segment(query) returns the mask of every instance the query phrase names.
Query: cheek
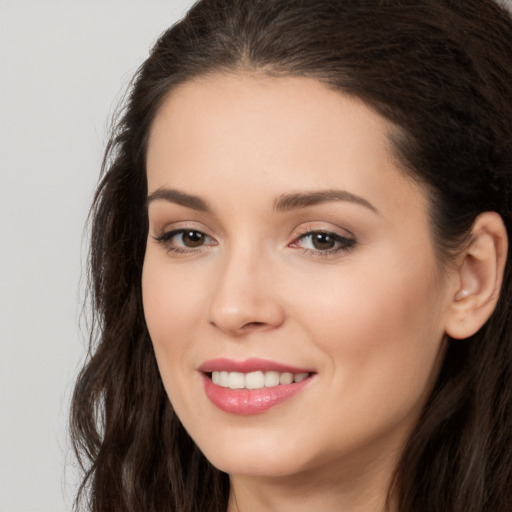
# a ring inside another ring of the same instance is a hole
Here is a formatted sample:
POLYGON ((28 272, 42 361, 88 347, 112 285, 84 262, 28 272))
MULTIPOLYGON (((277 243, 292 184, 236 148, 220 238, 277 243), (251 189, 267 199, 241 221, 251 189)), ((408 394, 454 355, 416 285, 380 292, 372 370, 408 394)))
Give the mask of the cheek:
POLYGON ((171 272, 162 257, 149 252, 146 256, 142 277, 142 293, 145 319, 154 348, 159 368, 164 380, 164 385, 168 388, 171 384, 169 377, 179 375, 172 369, 177 366, 182 368, 186 353, 186 348, 191 346, 192 326, 198 323, 202 310, 201 303, 201 297, 196 286, 186 278, 183 272, 171 272))
POLYGON ((161 248, 148 247, 145 258, 142 276, 142 288, 144 312, 147 325, 154 343, 159 344, 174 343, 179 344, 184 330, 200 317, 203 313, 204 293, 205 283, 197 269, 184 265, 169 264, 168 257, 161 248), (181 333, 174 337, 173 333, 181 333))
MULTIPOLYGON (((193 332, 193 326, 199 322, 200 306, 196 287, 186 279, 180 277, 183 273, 170 272, 168 266, 161 259, 150 254, 146 258, 144 265, 142 280, 143 306, 147 326, 154 350, 157 364, 166 393, 172 403, 173 408, 180 418, 188 418, 194 406, 187 391, 190 387, 190 375, 197 377, 194 372, 186 372, 190 367, 190 348, 194 347, 193 332)), ((201 420, 197 417, 196 422, 201 420)))
POLYGON ((413 402, 422 398, 429 388, 436 371, 444 331, 442 319, 439 287, 440 281, 430 261, 409 263, 403 260, 396 273, 391 265, 364 265, 364 271, 359 272, 352 267, 351 272, 330 280, 327 294, 324 287, 309 286, 307 330, 320 348, 329 355, 329 369, 333 374, 335 388, 348 391, 346 396, 356 397, 362 407, 372 404, 373 413, 377 414, 378 408, 389 408, 392 396, 391 406, 409 408, 413 402))

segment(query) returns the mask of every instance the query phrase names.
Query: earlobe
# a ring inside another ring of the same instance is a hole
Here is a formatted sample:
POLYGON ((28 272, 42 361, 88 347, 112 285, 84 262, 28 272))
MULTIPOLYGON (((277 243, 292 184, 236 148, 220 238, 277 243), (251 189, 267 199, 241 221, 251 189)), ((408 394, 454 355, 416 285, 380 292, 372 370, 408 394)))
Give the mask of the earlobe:
POLYGON ((477 217, 473 225, 470 241, 460 258, 457 267, 457 287, 452 300, 446 327, 446 333, 453 338, 460 339, 468 338, 477 332, 485 323, 494 311, 500 293, 506 260, 508 243, 506 229, 500 216, 494 212, 484 212, 477 217))

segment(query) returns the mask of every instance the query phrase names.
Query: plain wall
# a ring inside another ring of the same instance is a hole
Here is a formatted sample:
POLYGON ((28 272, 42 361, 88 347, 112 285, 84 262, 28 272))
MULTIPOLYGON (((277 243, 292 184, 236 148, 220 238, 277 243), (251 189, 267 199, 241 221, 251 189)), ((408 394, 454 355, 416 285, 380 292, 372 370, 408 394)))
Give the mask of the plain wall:
POLYGON ((78 327, 84 286, 79 284, 88 241, 82 240, 87 213, 98 176, 107 132, 107 121, 133 73, 147 55, 151 45, 162 31, 183 15, 192 0, 0 0, 0 512, 57 512, 70 510, 77 479, 67 434, 67 419, 73 382, 84 354, 86 334, 78 327))

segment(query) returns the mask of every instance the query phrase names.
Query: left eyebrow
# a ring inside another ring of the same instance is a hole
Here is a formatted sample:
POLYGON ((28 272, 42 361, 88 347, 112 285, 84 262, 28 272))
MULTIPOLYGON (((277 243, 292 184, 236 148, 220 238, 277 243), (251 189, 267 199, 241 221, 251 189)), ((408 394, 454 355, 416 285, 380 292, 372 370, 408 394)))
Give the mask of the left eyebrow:
POLYGON ((163 187, 161 187, 150 194, 146 199, 146 207, 149 207, 150 204, 155 201, 161 200, 177 204, 184 207, 204 212, 212 212, 207 202, 201 198, 175 189, 170 189, 163 187))
POLYGON ((330 189, 323 191, 310 191, 295 193, 283 194, 274 201, 273 208, 275 211, 282 212, 298 209, 333 201, 341 201, 353 203, 363 206, 375 213, 380 215, 379 210, 368 201, 361 197, 344 190, 335 190, 330 189))

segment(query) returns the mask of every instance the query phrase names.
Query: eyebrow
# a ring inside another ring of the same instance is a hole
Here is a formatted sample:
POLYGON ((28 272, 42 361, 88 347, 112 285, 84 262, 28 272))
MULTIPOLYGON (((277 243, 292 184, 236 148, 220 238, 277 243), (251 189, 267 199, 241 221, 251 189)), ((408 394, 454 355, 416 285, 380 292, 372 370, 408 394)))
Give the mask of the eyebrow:
MULTIPOLYGON (((375 213, 380 214, 377 208, 364 198, 343 190, 333 190, 329 189, 324 191, 310 191, 284 194, 275 200, 273 206, 274 211, 283 212, 304 208, 328 202, 337 201, 344 201, 354 203, 365 207, 375 213)), ((175 189, 159 188, 148 196, 146 200, 146 206, 155 201, 162 200, 174 203, 185 207, 204 212, 210 213, 211 209, 207 202, 201 198, 175 189)))
POLYGON ((361 197, 344 190, 335 190, 330 189, 323 191, 315 191, 284 194, 279 197, 274 203, 273 207, 275 211, 283 212, 298 209, 305 208, 327 202, 336 201, 344 201, 357 204, 365 207, 375 213, 380 214, 379 210, 367 200, 361 197))
POLYGON ((149 207, 150 203, 160 200, 171 202, 185 207, 204 212, 212 212, 207 202, 200 197, 188 194, 184 192, 173 189, 163 188, 159 188, 148 196, 146 200, 146 206, 149 207))

